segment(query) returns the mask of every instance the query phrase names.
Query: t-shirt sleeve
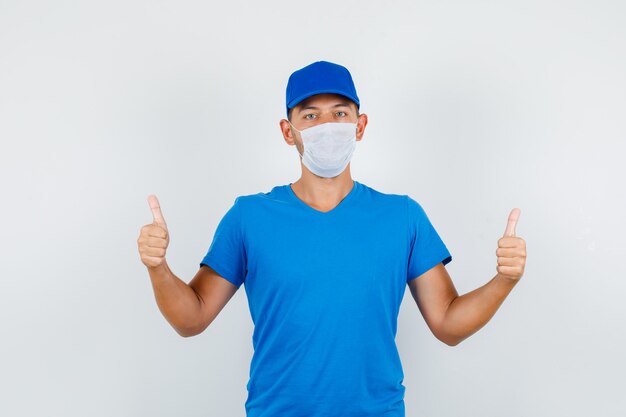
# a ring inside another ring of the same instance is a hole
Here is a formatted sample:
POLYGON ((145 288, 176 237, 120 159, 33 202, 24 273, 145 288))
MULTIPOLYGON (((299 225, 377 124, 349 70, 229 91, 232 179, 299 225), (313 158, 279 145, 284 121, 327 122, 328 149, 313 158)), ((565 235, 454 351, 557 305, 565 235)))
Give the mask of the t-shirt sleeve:
POLYGON ((452 257, 449 251, 432 224, 424 210, 420 204, 409 196, 407 196, 410 246, 409 254, 407 282, 418 277, 441 262, 445 265, 451 261, 452 257))
POLYGON ((241 212, 241 202, 238 196, 232 205, 222 218, 217 227, 211 244, 206 254, 200 263, 200 266, 207 265, 214 269, 218 274, 238 287, 244 282, 247 271, 247 261, 243 236, 243 228, 241 212))

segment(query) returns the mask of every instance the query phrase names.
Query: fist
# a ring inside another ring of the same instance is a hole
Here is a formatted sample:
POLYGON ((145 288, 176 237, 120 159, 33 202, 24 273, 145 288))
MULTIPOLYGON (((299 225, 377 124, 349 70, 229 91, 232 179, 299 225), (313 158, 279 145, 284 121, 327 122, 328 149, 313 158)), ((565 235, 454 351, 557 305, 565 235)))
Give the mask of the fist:
POLYGON ((515 236, 515 229, 521 210, 515 207, 511 212, 508 219, 508 223, 503 237, 498 240, 498 247, 496 251, 497 259, 497 270, 498 274, 506 278, 516 281, 520 279, 524 272, 526 260, 526 242, 520 237, 515 236))
POLYGON ((147 199, 153 215, 153 223, 145 225, 141 228, 139 237, 137 241, 141 260, 149 268, 161 266, 165 260, 166 250, 169 244, 169 235, 166 223, 163 217, 157 197, 151 194, 147 199))

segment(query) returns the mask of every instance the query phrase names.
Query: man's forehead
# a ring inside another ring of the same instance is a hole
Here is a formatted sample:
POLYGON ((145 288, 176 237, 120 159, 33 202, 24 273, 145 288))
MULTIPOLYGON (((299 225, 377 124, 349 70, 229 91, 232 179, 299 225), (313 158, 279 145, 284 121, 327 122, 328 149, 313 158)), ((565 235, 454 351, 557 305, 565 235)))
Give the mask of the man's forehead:
POLYGON ((330 93, 321 93, 309 97, 301 101, 297 106, 302 109, 308 106, 312 106, 328 101, 328 104, 332 106, 338 104, 343 104, 349 106, 353 102, 344 96, 338 94, 330 93))

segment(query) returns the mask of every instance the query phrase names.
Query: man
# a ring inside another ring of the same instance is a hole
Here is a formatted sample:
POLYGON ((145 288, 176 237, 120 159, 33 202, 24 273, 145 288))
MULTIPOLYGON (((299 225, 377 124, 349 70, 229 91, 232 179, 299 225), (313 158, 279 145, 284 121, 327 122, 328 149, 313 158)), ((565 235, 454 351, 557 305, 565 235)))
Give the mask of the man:
POLYGON ((248 417, 331 416, 401 417, 405 416, 403 372, 395 341, 398 311, 407 285, 434 337, 453 347, 485 325, 523 274, 526 254, 524 240, 514 235, 520 210, 512 210, 504 236, 498 240, 496 276, 483 286, 459 297, 445 266, 453 258, 419 203, 407 195, 385 194, 351 178, 350 160, 368 122, 367 115, 359 113, 360 103, 351 75, 345 67, 325 61, 317 61, 292 73, 286 89, 287 120, 279 121, 284 140, 300 153, 302 173, 297 182, 273 187, 269 192, 239 196, 221 220, 199 270, 188 285, 173 274, 164 259, 169 240, 167 227, 155 196, 148 196, 155 222, 142 228, 138 243, 142 261, 147 266, 160 311, 179 334, 186 337, 200 334, 215 318, 241 285, 244 283, 254 327, 253 340, 254 353, 251 364, 246 411, 248 417))

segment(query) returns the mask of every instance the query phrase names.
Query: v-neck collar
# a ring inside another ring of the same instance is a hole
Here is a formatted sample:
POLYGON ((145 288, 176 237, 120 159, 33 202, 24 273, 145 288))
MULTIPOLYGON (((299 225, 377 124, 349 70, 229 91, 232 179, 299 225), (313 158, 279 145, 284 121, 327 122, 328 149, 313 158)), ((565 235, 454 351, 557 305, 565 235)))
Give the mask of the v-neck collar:
POLYGON ((291 187, 292 182, 286 185, 287 194, 298 204, 304 207, 307 211, 312 212, 318 215, 323 216, 327 216, 331 215, 339 210, 346 205, 348 201, 352 199, 360 186, 359 182, 353 179, 353 186, 350 191, 335 207, 328 211, 324 212, 316 209, 312 207, 299 198, 295 193, 291 187))

